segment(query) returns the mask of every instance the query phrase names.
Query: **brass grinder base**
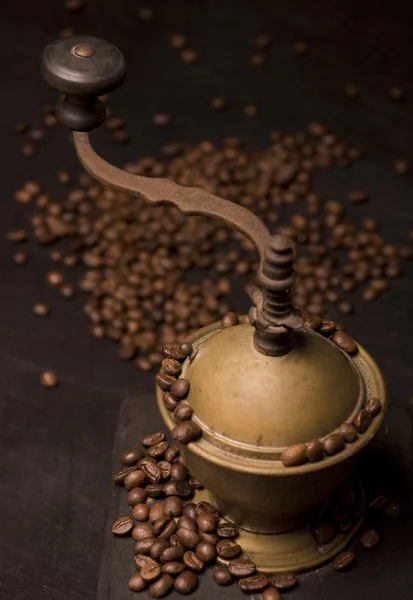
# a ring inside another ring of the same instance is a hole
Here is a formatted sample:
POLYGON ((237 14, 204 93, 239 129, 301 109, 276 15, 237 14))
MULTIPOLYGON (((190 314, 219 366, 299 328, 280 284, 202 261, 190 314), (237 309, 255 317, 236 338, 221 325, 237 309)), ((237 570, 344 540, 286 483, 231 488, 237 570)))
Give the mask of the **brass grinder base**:
MULTIPOLYGON (((244 556, 251 558, 256 565, 258 571, 265 573, 273 573, 287 571, 298 573, 308 571, 330 561, 341 552, 350 546, 358 531, 363 521, 365 506, 365 500, 362 482, 358 478, 352 480, 353 486, 357 488, 355 512, 359 517, 346 532, 337 532, 334 538, 328 545, 318 545, 311 532, 310 523, 301 528, 284 533, 274 534, 260 534, 241 529, 237 541, 240 545, 244 556)), ((197 503, 203 501, 214 502, 207 490, 196 490, 194 498, 188 501, 197 503)), ((218 558, 219 562, 227 565, 228 561, 218 558)))

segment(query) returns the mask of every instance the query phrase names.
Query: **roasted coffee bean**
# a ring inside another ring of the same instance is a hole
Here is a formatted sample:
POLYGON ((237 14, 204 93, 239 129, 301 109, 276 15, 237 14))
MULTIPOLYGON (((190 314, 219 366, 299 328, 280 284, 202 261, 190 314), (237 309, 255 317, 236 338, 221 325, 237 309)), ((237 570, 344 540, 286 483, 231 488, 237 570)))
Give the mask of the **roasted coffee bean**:
POLYGON ((307 449, 306 445, 300 443, 288 447, 282 452, 281 456, 281 460, 285 467, 289 467, 294 466, 298 466, 305 463, 307 459, 306 453, 307 449))
POLYGON ((202 540, 197 544, 195 552, 199 559, 205 563, 209 563, 216 559, 217 551, 214 545, 206 541, 202 540))
POLYGON ((158 503, 151 507, 149 514, 149 519, 151 523, 155 523, 155 521, 166 516, 164 512, 164 504, 162 503, 158 503))
POLYGON ((143 591, 147 586, 146 582, 143 579, 140 574, 136 573, 136 574, 132 575, 128 582, 128 586, 131 591, 138 592, 143 591))
POLYGON ((316 462, 321 460, 324 456, 322 443, 316 439, 307 444, 306 453, 307 460, 311 462, 316 462))
POLYGON ((183 504, 181 499, 175 496, 170 496, 166 498, 163 504, 163 508, 165 516, 174 517, 179 517, 182 513, 183 508, 183 504))
POLYGON ((378 398, 376 397, 372 397, 367 400, 366 404, 365 409, 371 417, 373 417, 380 413, 381 409, 381 404, 378 398))
POLYGON ((166 526, 171 522, 171 518, 166 516, 162 516, 155 521, 153 525, 153 529, 154 531, 155 537, 160 537, 166 526))
POLYGON ((350 551, 345 551, 336 556, 333 562, 333 567, 336 571, 343 572, 350 570, 354 564, 356 557, 354 553, 350 551))
POLYGON ((165 493, 164 488, 164 484, 160 483, 149 483, 148 485, 147 483, 145 490, 148 496, 149 496, 156 499, 164 497, 165 493))
POLYGON ((170 561, 172 562, 165 563, 162 567, 162 572, 169 575, 174 576, 178 575, 184 571, 186 567, 185 567, 184 563, 175 561, 170 561))
POLYGON ((125 477, 124 482, 125 487, 127 490, 131 490, 136 487, 140 487, 146 484, 148 480, 146 473, 142 470, 136 469, 125 477))
POLYGON ((186 403, 182 403, 176 407, 173 414, 175 421, 180 422, 186 421, 190 419, 191 418, 193 413, 193 409, 187 404, 186 403))
POLYGON ((128 467, 124 468, 112 477, 112 478, 116 485, 123 485, 126 477, 131 473, 135 471, 136 470, 136 466, 132 466, 134 467, 128 467))
POLYGON ((134 448, 124 452, 121 457, 121 459, 122 463, 126 466, 132 466, 136 464, 142 457, 143 459, 144 454, 140 449, 134 448))
POLYGON ((149 523, 140 523, 137 525, 135 525, 132 531, 132 536, 135 541, 143 540, 144 539, 154 537, 154 531, 153 526, 149 523))
POLYGON ((180 453, 179 444, 175 443, 169 446, 165 453, 165 458, 168 462, 172 463, 179 457, 180 453))
POLYGON ((165 358, 171 358, 176 360, 181 361, 185 359, 185 356, 180 352, 179 348, 179 344, 165 344, 162 349, 162 353, 165 358))
POLYGON ((145 582, 151 582, 155 581, 160 577, 162 573, 160 565, 146 565, 141 568, 140 574, 142 578, 145 582))
POLYGON ((178 360, 167 358, 162 361, 162 368, 167 375, 170 375, 174 377, 178 377, 182 371, 182 367, 178 360))
POLYGON ((379 494, 372 499, 369 504, 369 507, 376 510, 380 510, 384 509, 387 505, 389 500, 387 496, 382 494, 379 494))
POLYGON ((189 443, 199 438, 201 434, 201 430, 198 424, 193 421, 189 420, 180 423, 172 430, 171 435, 173 439, 179 442, 184 443, 189 443))
POLYGON ((389 516, 393 516, 399 514, 400 510, 400 507, 398 503, 394 501, 389 501, 385 507, 384 510, 384 514, 389 516))
POLYGON ((158 462, 158 467, 160 471, 161 475, 161 481, 164 481, 169 479, 170 478, 171 468, 172 464, 167 461, 163 460, 158 462))
POLYGON ((165 372, 164 371, 160 371, 157 375, 156 377, 156 381, 159 387, 163 390, 167 391, 171 390, 172 384, 176 382, 177 381, 176 377, 169 375, 165 372))
POLYGON ((330 456, 334 455, 338 453, 345 448, 345 444, 343 438, 338 434, 332 434, 323 440, 322 445, 324 450, 326 454, 330 456))
POLYGON ((321 327, 323 323, 323 319, 320 316, 312 314, 307 311, 301 311, 302 317, 304 319, 303 326, 316 331, 321 327))
POLYGON ((29 256, 28 252, 21 250, 16 252, 15 252, 13 256, 13 259, 16 264, 25 264, 29 261, 29 256))
MULTIPOLYGON (((159 564, 157 561, 146 554, 139 554, 139 553, 135 555, 135 563, 138 569, 140 569, 144 567, 145 566, 155 566, 159 564)), ((148 540, 143 540, 140 542, 136 542, 135 546, 139 544, 147 541, 148 540)), ((154 540, 151 541, 154 543, 154 540)))
POLYGON ((321 334, 325 336, 329 336, 335 332, 336 330, 336 324, 334 321, 323 319, 322 321, 322 325, 318 328, 318 332, 321 334))
POLYGON ((164 484, 164 492, 166 497, 173 496, 177 496, 180 498, 188 498, 192 496, 194 492, 188 482, 184 481, 179 481, 173 480, 175 481, 169 481, 164 484))
POLYGON ((122 536, 127 535, 132 532, 134 527, 134 523, 131 517, 124 516, 117 519, 113 524, 112 528, 112 532, 116 535, 122 536))
POLYGON ((190 387, 190 382, 184 378, 180 378, 171 384, 170 390, 173 395, 180 400, 184 399, 188 395, 190 387))
POLYGON ((42 303, 37 303, 33 305, 32 311, 35 316, 39 316, 44 317, 48 316, 51 314, 51 310, 46 304, 42 303))
POLYGON ((189 482, 190 485, 192 489, 204 489, 204 486, 194 477, 190 477, 189 482))
POLYGON ((170 562, 175 562, 181 560, 185 552, 185 548, 179 543, 178 545, 171 546, 163 551, 160 557, 160 562, 164 564, 170 562))
POLYGON ((239 530, 237 526, 233 523, 229 522, 220 522, 217 528, 217 534, 220 538, 227 539, 232 539, 236 538, 239 534, 239 530))
POLYGON ((148 448, 157 444, 164 441, 166 435, 162 432, 156 432, 156 433, 146 436, 141 439, 141 443, 143 446, 148 448))
POLYGON ((341 349, 350 354, 354 354, 358 352, 358 347, 355 341, 349 336, 345 333, 341 331, 337 331, 331 338, 334 343, 341 349))
POLYGON ((134 547, 134 553, 137 555, 149 555, 150 553, 150 549, 155 541, 156 540, 152 537, 148 538, 145 538, 141 540, 136 541, 134 547))
MULTIPOLYGON (((212 515, 215 519, 219 519, 219 512, 217 508, 212 504, 206 501, 202 501, 196 504, 196 512, 197 516, 199 516, 203 514, 208 514, 212 515)), ((221 525, 228 525, 226 524, 232 525, 232 523, 228 523, 226 522, 221 525)))
POLYGON ((207 533, 216 531, 218 523, 216 518, 211 514, 205 513, 201 513, 197 519, 197 524, 200 530, 207 533))
POLYGON ((239 321, 238 315, 234 312, 230 312, 225 314, 221 320, 221 327, 222 329, 238 325, 239 321))
POLYGON ((218 555, 222 558, 227 560, 236 558, 240 554, 242 550, 238 543, 230 539, 221 540, 217 543, 216 548, 218 555))
POLYGON ((189 570, 196 572, 200 572, 204 569, 204 565, 203 561, 199 559, 199 558, 194 551, 186 551, 183 556, 183 559, 184 563, 189 570))
POLYGON ((353 425, 349 423, 345 423, 340 426, 340 427, 338 431, 338 434, 343 438, 346 443, 353 443, 358 439, 358 435, 357 431, 353 425))
POLYGON ((166 408, 171 411, 175 409, 179 404, 179 400, 173 396, 170 392, 165 392, 163 396, 163 402, 166 408))
POLYGON ((145 502, 147 494, 146 490, 143 489, 139 487, 134 487, 136 488, 131 489, 128 494, 127 499, 129 506, 134 506, 141 503, 145 502))
POLYGON ((148 451, 148 454, 152 457, 156 459, 162 458, 164 456, 165 452, 169 445, 167 441, 162 441, 150 447, 148 451))
POLYGON ((178 350, 179 350, 180 355, 184 357, 185 358, 189 356, 193 350, 193 347, 191 343, 189 342, 182 342, 179 346, 178 350))
POLYGON ((357 431, 362 434, 363 433, 368 429, 370 425, 372 420, 371 416, 367 410, 362 409, 356 416, 353 422, 353 424, 357 431))
POLYGON ((330 523, 325 521, 317 524, 312 530, 312 534, 315 539, 319 544, 323 545, 327 544, 331 542, 335 536, 335 527, 330 523))
POLYGON ((198 533, 202 541, 205 541, 210 543, 215 546, 216 546, 220 539, 216 533, 205 533, 207 532, 198 531, 198 533))
POLYGON ((197 506, 195 503, 191 502, 184 505, 182 513, 183 515, 191 517, 191 518, 195 523, 198 515, 197 510, 196 508, 197 506))
POLYGON ((141 469, 143 472, 152 483, 159 483, 159 482, 161 478, 161 473, 159 468, 156 463, 152 463, 148 462, 141 466, 141 469))
POLYGON ((372 549, 374 548, 378 545, 379 541, 379 534, 374 530, 370 529, 365 529, 361 535, 360 540, 360 541, 363 547, 367 549, 372 549))
POLYGON ((185 595, 189 594, 196 590, 199 584, 199 580, 197 575, 194 572, 186 570, 177 576, 174 582, 174 589, 178 592, 185 595))
POLYGON ((152 545, 150 551, 150 555, 153 559, 158 560, 159 560, 162 553, 165 549, 169 547, 169 543, 167 540, 163 539, 157 539, 152 545))
POLYGON ((63 283, 63 274, 57 271, 49 271, 46 276, 46 280, 51 286, 58 287, 63 283))
POLYGON ((228 567, 229 571, 234 577, 241 578, 249 577, 255 574, 256 566, 254 562, 249 559, 235 559, 229 563, 228 567))
POLYGON ((269 582, 268 577, 262 574, 258 574, 260 575, 256 575, 249 577, 243 578, 239 580, 239 585, 242 591, 249 593, 261 592, 267 587, 269 582))
POLYGON ((274 587, 270 587, 263 591, 261 596, 261 600, 282 600, 282 597, 279 591, 274 587))
POLYGON ((180 463, 175 463, 171 468, 171 479, 179 481, 183 481, 189 478, 189 471, 186 466, 180 463))
POLYGON ((159 535, 160 538, 169 540, 172 535, 174 535, 177 530, 177 526, 176 521, 172 519, 168 524, 166 524, 164 528, 159 535))
POLYGON ((195 549, 197 545, 200 541, 199 535, 194 531, 190 529, 182 527, 179 527, 176 534, 178 541, 186 548, 191 549, 195 549))
POLYGON ((132 510, 132 515, 135 520, 142 522, 147 521, 149 516, 149 508, 146 504, 142 503, 134 506, 132 510))
POLYGON ((44 371, 40 376, 40 381, 43 386, 49 388, 53 388, 57 386, 59 382, 56 374, 54 371, 48 370, 49 371, 44 371))
POLYGON ((150 585, 149 589, 149 593, 151 597, 156 598, 161 598, 167 595, 170 590, 174 585, 174 581, 169 574, 163 574, 159 579, 150 585))
POLYGON ((278 589, 284 591, 291 589, 297 584, 297 579, 293 572, 281 572, 271 575, 270 579, 270 583, 278 589))
POLYGON ((219 566, 214 568, 212 577, 215 583, 221 586, 227 586, 231 584, 234 580, 234 578, 226 567, 219 566))

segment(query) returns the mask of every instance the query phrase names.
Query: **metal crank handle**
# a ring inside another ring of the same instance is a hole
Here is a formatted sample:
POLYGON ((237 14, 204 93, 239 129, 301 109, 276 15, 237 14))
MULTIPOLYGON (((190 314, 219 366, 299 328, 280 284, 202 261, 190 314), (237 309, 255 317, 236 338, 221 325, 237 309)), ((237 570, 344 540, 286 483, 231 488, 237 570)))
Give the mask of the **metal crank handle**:
POLYGON ((260 257, 260 274, 262 271, 265 251, 270 240, 270 234, 263 222, 246 208, 212 194, 200 188, 181 186, 166 178, 150 178, 129 173, 110 164, 98 155, 91 146, 88 133, 102 124, 106 116, 105 108, 98 97, 113 91, 122 83, 126 73, 126 65, 124 57, 116 47, 102 39, 85 35, 80 35, 54 41, 44 50, 42 64, 42 73, 48 84, 65 95, 56 108, 56 115, 60 122, 73 131, 75 147, 80 161, 86 170, 95 178, 107 186, 135 196, 155 205, 172 204, 183 213, 189 215, 201 215, 215 217, 246 235, 256 247, 260 257))

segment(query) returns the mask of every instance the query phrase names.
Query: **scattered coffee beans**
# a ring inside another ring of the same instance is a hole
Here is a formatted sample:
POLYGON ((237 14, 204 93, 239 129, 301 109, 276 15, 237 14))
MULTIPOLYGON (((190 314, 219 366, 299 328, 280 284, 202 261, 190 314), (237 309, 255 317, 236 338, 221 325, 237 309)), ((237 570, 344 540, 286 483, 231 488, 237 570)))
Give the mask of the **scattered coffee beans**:
POLYGON ((40 377, 40 380, 43 386, 49 388, 53 388, 57 386, 59 382, 56 373, 53 371, 50 370, 43 372, 40 377))
POLYGON ((270 579, 273 586, 274 586, 278 589, 283 591, 291 589, 297 584, 297 578, 293 573, 289 572, 283 572, 272 575, 270 579))
POLYGON ((178 592, 186 595, 191 593, 196 590, 199 584, 199 580, 197 575, 193 571, 186 570, 176 577, 174 584, 174 589, 178 592))
POLYGON ((372 549, 376 547, 378 545, 379 541, 379 535, 376 530, 368 529, 361 534, 360 541, 363 547, 367 549, 372 549))
POLYGON ((333 568, 337 571, 342 572, 347 571, 353 567, 356 557, 354 553, 350 551, 346 551, 341 553, 334 559, 333 564, 333 568))
POLYGON ((115 521, 112 527, 112 532, 116 535, 123 536, 131 533, 134 527, 134 523, 132 517, 121 517, 115 521))

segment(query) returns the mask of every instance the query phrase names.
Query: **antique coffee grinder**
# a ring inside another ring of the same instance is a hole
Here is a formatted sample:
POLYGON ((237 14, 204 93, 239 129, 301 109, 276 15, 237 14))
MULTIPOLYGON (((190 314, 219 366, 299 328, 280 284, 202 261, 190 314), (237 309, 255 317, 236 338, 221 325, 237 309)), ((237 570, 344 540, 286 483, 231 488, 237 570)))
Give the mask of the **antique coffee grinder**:
POLYGON ((355 474, 356 464, 362 450, 376 434, 384 417, 386 406, 386 391, 380 371, 368 353, 335 325, 292 307, 289 291, 294 282, 293 251, 289 239, 279 235, 271 236, 265 225, 247 209, 199 189, 180 186, 166 179, 147 178, 126 172, 106 162, 91 147, 88 132, 102 124, 105 118, 105 108, 98 98, 119 86, 125 75, 125 61, 118 49, 105 41, 89 36, 76 36, 55 41, 46 48, 43 58, 43 73, 46 80, 64 96, 56 110, 59 121, 72 130, 76 150, 83 167, 103 184, 155 204, 172 203, 184 214, 198 214, 218 218, 246 235, 254 244, 260 257, 259 288, 252 288, 251 297, 254 305, 249 314, 227 327, 218 322, 199 330, 182 344, 166 351, 166 359, 157 379, 156 395, 160 412, 171 435, 181 443, 185 464, 206 489, 198 490, 195 501, 205 499, 217 506, 224 517, 240 526, 240 545, 261 572, 302 571, 314 567, 336 555, 351 543, 363 519, 364 499, 362 487, 355 474), (174 408, 187 405, 187 419, 178 424, 174 417, 174 408))

